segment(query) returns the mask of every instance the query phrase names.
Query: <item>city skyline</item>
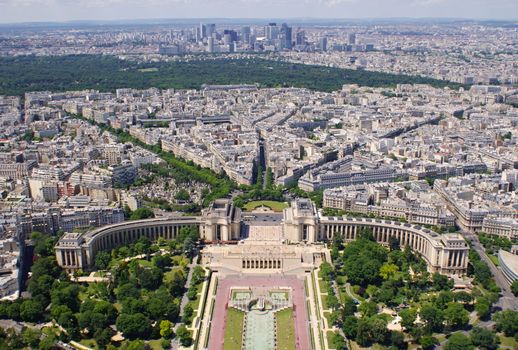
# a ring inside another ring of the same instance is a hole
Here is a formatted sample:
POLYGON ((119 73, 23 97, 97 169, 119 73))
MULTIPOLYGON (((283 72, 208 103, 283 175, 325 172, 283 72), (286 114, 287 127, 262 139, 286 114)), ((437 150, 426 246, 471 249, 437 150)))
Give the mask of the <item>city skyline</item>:
POLYGON ((273 1, 241 0, 233 2, 222 0, 213 1, 205 0, 152 0, 144 4, 131 0, 86 1, 52 0, 0 0, 0 23, 39 22, 60 22, 84 20, 133 20, 138 19, 147 20, 161 18, 192 19, 215 18, 242 19, 248 18, 253 19, 269 18, 346 19, 437 18, 487 19, 502 20, 515 20, 518 12, 518 2, 507 0, 486 1, 480 0, 473 1, 463 0, 459 1, 445 0, 414 0, 410 1, 398 0, 383 1, 379 0, 358 1, 354 0, 336 0, 300 1, 292 0, 273 1))

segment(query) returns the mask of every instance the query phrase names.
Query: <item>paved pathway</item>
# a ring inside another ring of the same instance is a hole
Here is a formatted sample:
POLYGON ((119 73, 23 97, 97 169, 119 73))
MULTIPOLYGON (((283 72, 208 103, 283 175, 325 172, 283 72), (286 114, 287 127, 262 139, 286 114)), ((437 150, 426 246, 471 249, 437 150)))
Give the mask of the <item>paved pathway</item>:
POLYGON ((318 307, 315 302, 315 295, 316 291, 313 286, 313 279, 310 274, 306 279, 307 283, 309 300, 309 306, 310 310, 309 317, 310 324, 309 325, 311 328, 315 345, 315 350, 322 350, 322 346, 320 344, 320 331, 319 333, 320 326, 318 320, 319 316, 318 315, 318 307))
POLYGON ((206 339, 209 334, 209 331, 211 327, 211 309, 215 294, 215 291, 217 287, 217 274, 213 273, 209 282, 208 288, 210 288, 207 293, 207 297, 203 314, 203 318, 201 321, 199 339, 199 349, 203 349, 204 344, 206 339))
POLYGON ((463 236, 468 240, 472 242, 472 246, 475 250, 486 263, 490 269, 496 283, 501 289, 501 296, 499 300, 495 305, 505 310, 509 309, 514 310, 518 310, 518 299, 512 294, 509 283, 508 283, 500 269, 496 267, 489 257, 486 255, 484 247, 481 244, 479 240, 477 235, 470 233, 466 232, 462 232, 463 236))
MULTIPOLYGON (((185 286, 186 289, 188 289, 191 283, 194 267, 197 267, 198 255, 194 256, 191 262, 192 263, 188 265, 189 270, 185 286)), ((185 307, 189 300, 185 292, 184 294, 181 301, 180 310, 180 315, 182 315, 185 307)))
POLYGON ((347 295, 351 298, 358 304, 360 304, 360 300, 358 300, 352 292, 350 283, 347 282, 345 286, 345 290, 347 295))
MULTIPOLYGON (((197 266, 198 257, 199 256, 195 255, 188 266, 189 270, 185 286, 186 289, 188 289, 190 285, 192 278, 193 270, 195 266, 197 266)), ((183 311, 189 300, 186 295, 186 293, 184 293, 184 294, 181 301, 180 307, 180 311, 179 315, 183 315, 183 311)), ((180 345, 177 338, 176 338, 172 340, 171 345, 171 349, 174 350, 179 349, 180 345)), ((175 333, 177 329, 181 323, 181 321, 174 326, 175 333)))

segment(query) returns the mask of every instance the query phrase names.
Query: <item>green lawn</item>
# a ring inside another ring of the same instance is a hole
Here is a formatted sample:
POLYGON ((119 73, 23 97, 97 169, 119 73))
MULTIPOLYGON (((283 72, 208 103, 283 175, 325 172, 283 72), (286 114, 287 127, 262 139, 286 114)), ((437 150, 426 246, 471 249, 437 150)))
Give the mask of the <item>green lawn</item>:
POLYGON ((122 311, 122 304, 120 303, 114 303, 113 305, 119 313, 120 312, 122 311))
POLYGON ((181 269, 181 268, 176 266, 171 269, 171 270, 164 273, 164 282, 167 282, 165 283, 172 281, 174 274, 175 271, 181 269))
POLYGON ((326 293, 327 289, 325 280, 319 279, 318 283, 319 283, 320 290, 322 293, 326 293))
POLYGON ((490 254, 488 254, 488 256, 495 266, 499 266, 499 264, 498 257, 494 255, 490 254))
POLYGON ((322 295, 322 293, 319 297, 321 298, 322 302, 322 306, 323 310, 328 310, 329 308, 327 302, 327 295, 322 295))
POLYGON ((270 201, 265 201, 253 201, 245 204, 244 207, 245 211, 252 211, 256 208, 262 206, 268 207, 269 208, 275 212, 282 212, 284 208, 288 208, 288 204, 284 202, 270 201))
POLYGON ((139 260, 138 261, 139 265, 143 266, 144 267, 153 267, 153 263, 150 261, 142 259, 141 259, 139 260))
POLYGON ((276 313, 277 333, 277 350, 295 350, 296 346, 295 331, 294 319, 293 315, 293 311, 290 307, 290 309, 286 309, 276 313))
POLYGON ((332 327, 334 325, 331 322, 330 317, 331 319, 331 313, 329 312, 324 312, 324 316, 327 320, 328 327, 332 327))
POLYGON ((328 345, 329 349, 337 349, 338 347, 335 343, 335 339, 340 338, 340 336, 335 332, 331 331, 327 331, 327 335, 328 345))
POLYGON ((86 346, 92 349, 98 349, 98 346, 95 340, 93 339, 82 339, 79 343, 82 345, 86 346))
POLYGON ((518 349, 518 341, 516 341, 514 337, 507 337, 503 335, 500 335, 500 341, 502 346, 508 346, 514 349, 518 349))
POLYGON ((140 69, 137 71, 144 73, 157 72, 160 70, 157 68, 147 68, 145 69, 140 69))
POLYGON ((152 340, 147 343, 150 346, 151 350, 162 350, 164 349, 161 344, 161 339, 156 339, 158 340, 152 340))
POLYGON ((243 331, 244 313, 240 311, 233 308, 229 308, 227 312, 227 319, 225 328, 224 343, 224 350, 241 350, 243 331))

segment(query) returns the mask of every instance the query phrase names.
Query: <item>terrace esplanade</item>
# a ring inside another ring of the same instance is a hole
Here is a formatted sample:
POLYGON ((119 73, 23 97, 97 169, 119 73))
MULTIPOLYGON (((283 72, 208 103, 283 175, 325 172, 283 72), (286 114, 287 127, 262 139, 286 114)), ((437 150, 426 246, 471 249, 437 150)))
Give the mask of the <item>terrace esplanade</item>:
MULTIPOLYGON (((388 246, 390 237, 395 237, 399 240, 401 247, 409 246, 421 255, 427 263, 429 271, 452 275, 461 275, 465 273, 468 263, 468 246, 460 234, 438 234, 424 227, 396 221, 342 216, 338 217, 323 216, 309 199, 297 199, 292 202, 290 206, 283 211, 282 217, 270 224, 279 226, 282 243, 287 245, 300 243, 317 244, 332 240, 335 235, 341 235, 345 242, 355 240, 364 229, 370 230, 378 243, 388 246)), ((154 242, 160 238, 168 240, 175 239, 183 226, 195 226, 199 228, 201 238, 208 244, 221 243, 233 243, 246 238, 241 235, 241 229, 246 223, 241 217, 241 210, 235 207, 230 200, 221 199, 214 202, 198 216, 188 217, 169 217, 125 222, 96 229, 83 234, 67 233, 61 237, 55 248, 58 264, 67 270, 86 269, 93 267, 96 254, 100 251, 110 250, 117 247, 134 242, 144 235, 154 242)))

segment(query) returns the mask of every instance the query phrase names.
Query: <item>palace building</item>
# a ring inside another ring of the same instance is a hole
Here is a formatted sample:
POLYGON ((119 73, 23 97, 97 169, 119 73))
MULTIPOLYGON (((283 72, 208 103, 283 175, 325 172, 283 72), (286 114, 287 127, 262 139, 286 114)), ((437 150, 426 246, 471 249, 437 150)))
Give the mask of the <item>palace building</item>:
POLYGON ((201 238, 210 245, 203 251, 203 259, 208 266, 214 269, 224 269, 237 273, 250 273, 265 270, 273 274, 317 267, 326 253, 322 243, 332 240, 335 235, 340 235, 346 243, 355 240, 362 231, 369 230, 378 243, 388 246, 390 237, 395 237, 399 240, 401 247, 410 246, 412 250, 419 253, 427 263, 430 272, 437 272, 449 275, 462 275, 466 273, 469 248, 460 234, 439 234, 418 225, 380 219, 341 217, 327 217, 317 210, 313 202, 307 199, 296 199, 282 213, 257 212, 242 214, 240 209, 235 207, 230 200, 221 199, 215 201, 197 217, 173 217, 124 222, 99 228, 82 234, 68 233, 61 238, 55 247, 58 264, 67 270, 88 269, 93 266, 96 254, 100 251, 109 250, 135 241, 144 235, 153 241, 160 239, 175 239, 183 226, 195 226, 199 228, 201 238))

